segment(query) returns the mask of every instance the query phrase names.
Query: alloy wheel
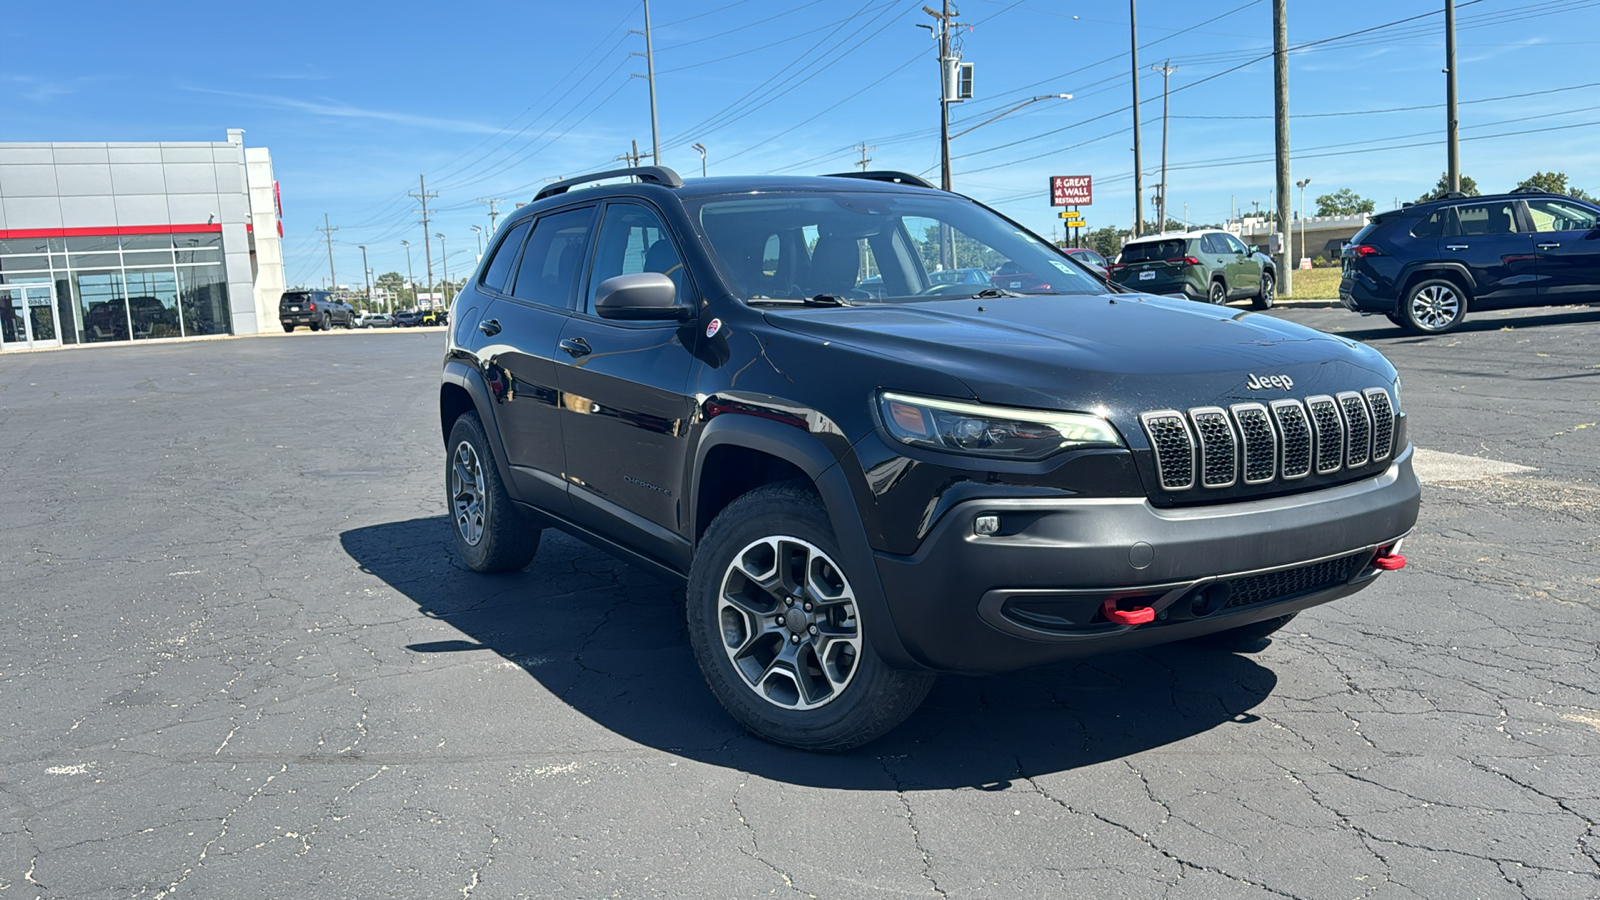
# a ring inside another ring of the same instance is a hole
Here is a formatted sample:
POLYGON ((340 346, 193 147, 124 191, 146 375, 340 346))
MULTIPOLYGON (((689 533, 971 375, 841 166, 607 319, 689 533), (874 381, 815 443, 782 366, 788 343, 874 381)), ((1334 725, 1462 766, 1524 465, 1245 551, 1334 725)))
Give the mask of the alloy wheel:
POLYGON ((1457 292, 1444 284, 1434 283, 1425 286, 1413 294, 1409 302, 1411 318, 1420 329, 1427 331, 1436 331, 1449 327, 1461 314, 1461 298, 1457 292))
POLYGON ((841 696, 856 675, 862 654, 862 636, 854 593, 838 565, 820 547, 794 536, 768 536, 751 543, 734 556, 725 570, 717 600, 717 619, 725 653, 747 688, 766 701, 783 709, 806 710, 822 706, 841 696))
POLYGON ((451 469, 451 501, 454 520, 461 537, 469 546, 477 546, 484 536, 486 505, 483 467, 477 452, 469 441, 461 441, 456 448, 451 469))

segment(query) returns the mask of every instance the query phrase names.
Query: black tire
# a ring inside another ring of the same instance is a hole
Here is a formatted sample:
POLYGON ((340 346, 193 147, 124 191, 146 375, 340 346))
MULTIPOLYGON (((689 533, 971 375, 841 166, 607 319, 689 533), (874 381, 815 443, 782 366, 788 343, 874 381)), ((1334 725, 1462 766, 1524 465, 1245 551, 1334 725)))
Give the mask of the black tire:
POLYGON ((1226 286, 1222 280, 1213 280, 1210 285, 1207 298, 1209 303, 1216 305, 1225 305, 1228 301, 1228 292, 1226 286))
POLYGON ((469 411, 458 418, 452 427, 448 444, 445 474, 446 498, 458 555, 469 568, 480 573, 514 572, 525 568, 536 554, 540 543, 541 529, 531 523, 510 498, 502 482, 481 422, 476 412, 469 411))
POLYGON ((897 726, 919 706, 934 682, 934 674, 891 669, 871 648, 848 577, 836 561, 841 556, 824 506, 808 482, 790 482, 760 487, 736 499, 715 518, 701 542, 690 571, 686 615, 691 646, 708 686, 727 711, 750 731, 771 742, 811 751, 839 752, 865 744, 897 726))
POLYGON ((285 323, 282 327, 287 334, 294 331, 296 326, 292 324, 285 323))
POLYGON ((1263 272, 1257 295, 1253 298, 1252 307, 1257 310, 1264 310, 1273 308, 1276 299, 1274 274, 1270 272, 1263 272))
POLYGON ((326 331, 331 331, 332 327, 332 323, 331 316, 325 312, 321 320, 321 330, 326 331))
POLYGON ((1258 622, 1192 639, 1191 643, 1205 647, 1233 652, 1248 652, 1264 649, 1263 641, 1287 625, 1297 616, 1295 612, 1285 616, 1263 620, 1258 622))
POLYGON ((1422 280, 1411 287, 1402 299, 1398 312, 1406 329, 1415 334, 1442 334, 1453 330, 1459 326, 1466 315, 1469 303, 1468 292, 1454 281, 1442 277, 1422 280))

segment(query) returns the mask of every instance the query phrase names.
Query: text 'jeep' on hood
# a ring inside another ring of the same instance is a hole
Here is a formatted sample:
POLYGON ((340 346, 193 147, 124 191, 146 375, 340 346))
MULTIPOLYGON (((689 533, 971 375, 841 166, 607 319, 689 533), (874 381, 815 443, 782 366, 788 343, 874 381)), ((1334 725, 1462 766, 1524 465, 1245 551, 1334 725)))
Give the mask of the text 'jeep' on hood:
POLYGON ((641 167, 556 182, 507 220, 451 308, 440 402, 447 496, 459 555, 475 571, 516 571, 534 559, 542 528, 557 527, 685 582, 689 641, 708 684, 729 712, 763 738, 812 750, 846 750, 888 731, 916 709, 938 671, 997 672, 1188 638, 1230 645, 1258 641, 1306 608, 1357 592, 1404 563, 1399 545, 1415 523, 1420 498, 1395 369, 1375 350, 1265 316, 1115 288, 1039 237, 982 205, 898 173, 684 180, 668 168, 641 167))

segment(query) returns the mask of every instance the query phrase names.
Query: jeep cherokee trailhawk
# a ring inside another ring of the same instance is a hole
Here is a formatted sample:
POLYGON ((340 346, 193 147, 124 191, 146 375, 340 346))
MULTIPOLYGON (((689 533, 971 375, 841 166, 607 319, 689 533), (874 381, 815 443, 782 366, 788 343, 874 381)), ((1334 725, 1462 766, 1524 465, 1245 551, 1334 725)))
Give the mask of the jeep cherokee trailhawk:
POLYGON ((505 222, 452 308, 440 400, 448 504, 459 556, 480 573, 519 570, 535 556, 542 528, 555 527, 685 581, 689 641, 710 688, 733 716, 767 740, 820 751, 854 747, 891 729, 919 705, 937 671, 997 672, 1188 638, 1254 644, 1305 608, 1357 592, 1404 561, 1396 551, 1417 518, 1419 498, 1395 369, 1375 350, 1262 315, 1125 292, 1094 277, 1055 247, 982 205, 897 173, 683 180, 668 168, 640 167, 553 183, 505 222), (1008 273, 989 284, 941 276, 962 268, 1008 273))

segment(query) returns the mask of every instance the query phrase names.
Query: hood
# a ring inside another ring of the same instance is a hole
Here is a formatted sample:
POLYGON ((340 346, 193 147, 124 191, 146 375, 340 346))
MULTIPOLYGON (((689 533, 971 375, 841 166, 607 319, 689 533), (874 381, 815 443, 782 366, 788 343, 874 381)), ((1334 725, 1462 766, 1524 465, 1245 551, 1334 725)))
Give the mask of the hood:
MULTIPOLYGON (((1047 295, 822 309, 764 310, 773 326, 958 377, 980 402, 1034 408, 1104 411, 1122 428, 1143 411, 1280 399, 1392 385, 1396 374, 1387 360, 1371 348, 1266 315, 1186 301, 1131 294, 1047 295)), ((893 369, 885 367, 881 387, 895 389, 893 369)))

